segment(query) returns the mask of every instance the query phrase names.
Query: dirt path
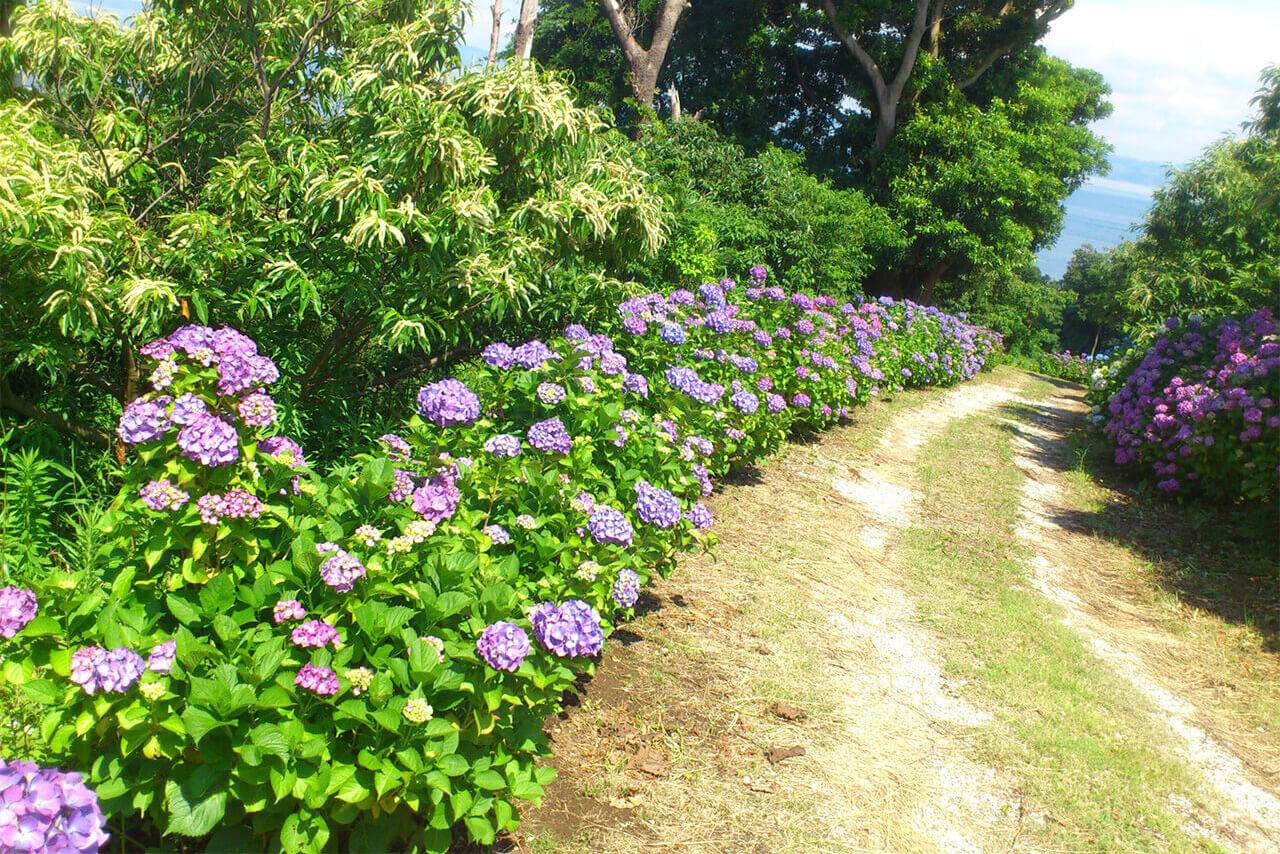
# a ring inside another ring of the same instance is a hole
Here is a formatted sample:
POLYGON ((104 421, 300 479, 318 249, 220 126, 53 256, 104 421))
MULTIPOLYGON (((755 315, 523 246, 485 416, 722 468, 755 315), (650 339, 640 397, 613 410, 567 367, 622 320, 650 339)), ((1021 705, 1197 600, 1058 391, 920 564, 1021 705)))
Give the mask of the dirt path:
POLYGON ((1019 534, 1031 555, 1028 574, 1043 594, 1062 608, 1062 620, 1087 638, 1095 655, 1149 697, 1185 748, 1186 759, 1209 777, 1224 806, 1209 816, 1200 800, 1183 814, 1188 826, 1230 850, 1273 850, 1280 817, 1274 792, 1239 766, 1229 747, 1209 736, 1196 705, 1151 674, 1129 631, 1119 632, 1083 603, 1091 587, 1080 561, 1061 561, 1061 554, 1088 555, 1089 536, 1057 525, 1049 505, 1063 467, 1051 454, 1080 411, 1079 393, 1063 392, 1041 401, 1021 399, 1028 375, 1008 372, 942 393, 909 394, 745 476, 711 499, 722 541, 716 557, 689 560, 642 601, 642 614, 616 638, 579 704, 553 726, 554 763, 561 773, 541 808, 526 810, 518 846, 527 852, 691 852, 882 851, 963 852, 1038 850, 1036 824, 1055 819, 1037 804, 1026 802, 1022 781, 979 760, 973 743, 997 724, 971 691, 947 676, 940 639, 923 620, 904 580, 903 534, 921 519, 919 456, 929 442, 960 419, 1029 407, 1015 422, 1015 460, 1026 476, 1019 534))

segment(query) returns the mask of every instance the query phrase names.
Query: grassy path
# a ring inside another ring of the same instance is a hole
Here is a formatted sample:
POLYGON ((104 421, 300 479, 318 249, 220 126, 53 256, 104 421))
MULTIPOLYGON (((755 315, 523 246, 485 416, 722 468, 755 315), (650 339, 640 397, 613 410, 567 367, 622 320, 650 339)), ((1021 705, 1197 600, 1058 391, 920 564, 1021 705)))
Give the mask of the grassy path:
POLYGON ((740 478, 711 500, 722 542, 715 558, 690 559, 642 601, 642 614, 614 643, 579 704, 554 721, 554 763, 562 772, 541 808, 526 810, 517 847, 530 852, 712 852, 1272 850, 1273 761, 1280 750, 1280 674, 1257 629, 1188 607, 1151 582, 1152 566, 1138 551, 1105 542, 1077 521, 1113 499, 1073 467, 1066 431, 1079 411, 1070 391, 1007 369, 952 391, 906 394, 740 478), (1241 688, 1230 701, 1187 690, 1156 664, 1180 658, 1184 674, 1209 674, 1241 688), (1185 704, 1177 727, 1153 685, 1185 704), (1219 753, 1191 750, 1185 735, 1192 730, 1219 753))

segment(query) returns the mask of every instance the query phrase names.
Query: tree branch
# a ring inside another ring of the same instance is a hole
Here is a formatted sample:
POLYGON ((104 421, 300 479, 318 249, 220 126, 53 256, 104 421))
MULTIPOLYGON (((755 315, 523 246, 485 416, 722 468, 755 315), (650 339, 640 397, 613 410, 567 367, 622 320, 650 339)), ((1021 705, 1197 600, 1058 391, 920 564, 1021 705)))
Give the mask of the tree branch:
POLYGON ((997 46, 981 59, 970 74, 955 84, 957 88, 963 91, 975 83, 1002 57, 1032 42, 1041 35, 1045 27, 1066 12, 1071 6, 1071 0, 1057 0, 1035 19, 1030 30, 1030 38, 1023 34, 997 46))
POLYGON ((883 74, 875 61, 849 33, 845 31, 839 23, 836 8, 831 0, 823 0, 823 9, 830 24, 839 39, 861 65, 868 76, 871 80, 878 102, 883 102, 887 89, 883 74))
POLYGON ((50 412, 13 394, 5 377, 0 376, 0 407, 8 408, 23 415, 46 423, 63 433, 109 449, 112 440, 108 434, 87 425, 70 421, 55 413, 50 412))

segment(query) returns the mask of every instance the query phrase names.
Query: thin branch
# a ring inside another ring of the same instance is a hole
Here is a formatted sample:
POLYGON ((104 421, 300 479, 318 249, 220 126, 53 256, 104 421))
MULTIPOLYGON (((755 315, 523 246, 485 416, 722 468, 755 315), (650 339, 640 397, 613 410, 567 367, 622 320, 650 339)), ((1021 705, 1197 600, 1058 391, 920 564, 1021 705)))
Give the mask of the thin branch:
POLYGON ((24 399, 14 395, 8 384, 7 379, 0 375, 0 407, 8 408, 22 415, 39 420, 52 426, 61 432, 109 449, 112 440, 109 435, 93 427, 80 423, 70 421, 59 415, 48 411, 24 399))
POLYGON ((958 89, 963 90, 973 85, 1001 58, 1014 50, 1025 46, 1036 38, 1048 24, 1062 15, 1071 7, 1071 0, 1059 0, 1049 7, 1033 22, 1030 40, 1024 35, 997 46, 987 53, 970 74, 955 84, 958 89))

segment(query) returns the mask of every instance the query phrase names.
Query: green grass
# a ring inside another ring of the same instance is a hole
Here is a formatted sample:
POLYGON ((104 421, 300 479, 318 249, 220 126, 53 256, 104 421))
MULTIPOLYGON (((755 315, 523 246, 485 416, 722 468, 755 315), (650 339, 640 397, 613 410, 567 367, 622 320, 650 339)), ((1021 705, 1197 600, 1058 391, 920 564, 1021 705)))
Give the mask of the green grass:
MULTIPOLYGON (((1143 698, 1090 653, 1078 633, 1060 623, 1054 606, 1031 588, 1022 561, 1027 555, 1015 537, 1022 473, 1014 466, 1010 435, 994 416, 982 415, 956 422, 921 451, 919 472, 924 502, 919 524, 908 531, 903 542, 910 586, 922 618, 940 638, 949 674, 965 681, 976 700, 996 714, 996 724, 981 733, 976 745, 981 760, 1021 781, 1029 808, 1045 810, 1047 817, 1034 832, 1056 848, 1075 851, 1190 851, 1215 849, 1188 834, 1166 805, 1172 792, 1200 799, 1197 778, 1165 749, 1166 733, 1150 713, 1143 698)), ((1030 382, 1023 393, 1045 394, 1047 384, 1030 382)))

